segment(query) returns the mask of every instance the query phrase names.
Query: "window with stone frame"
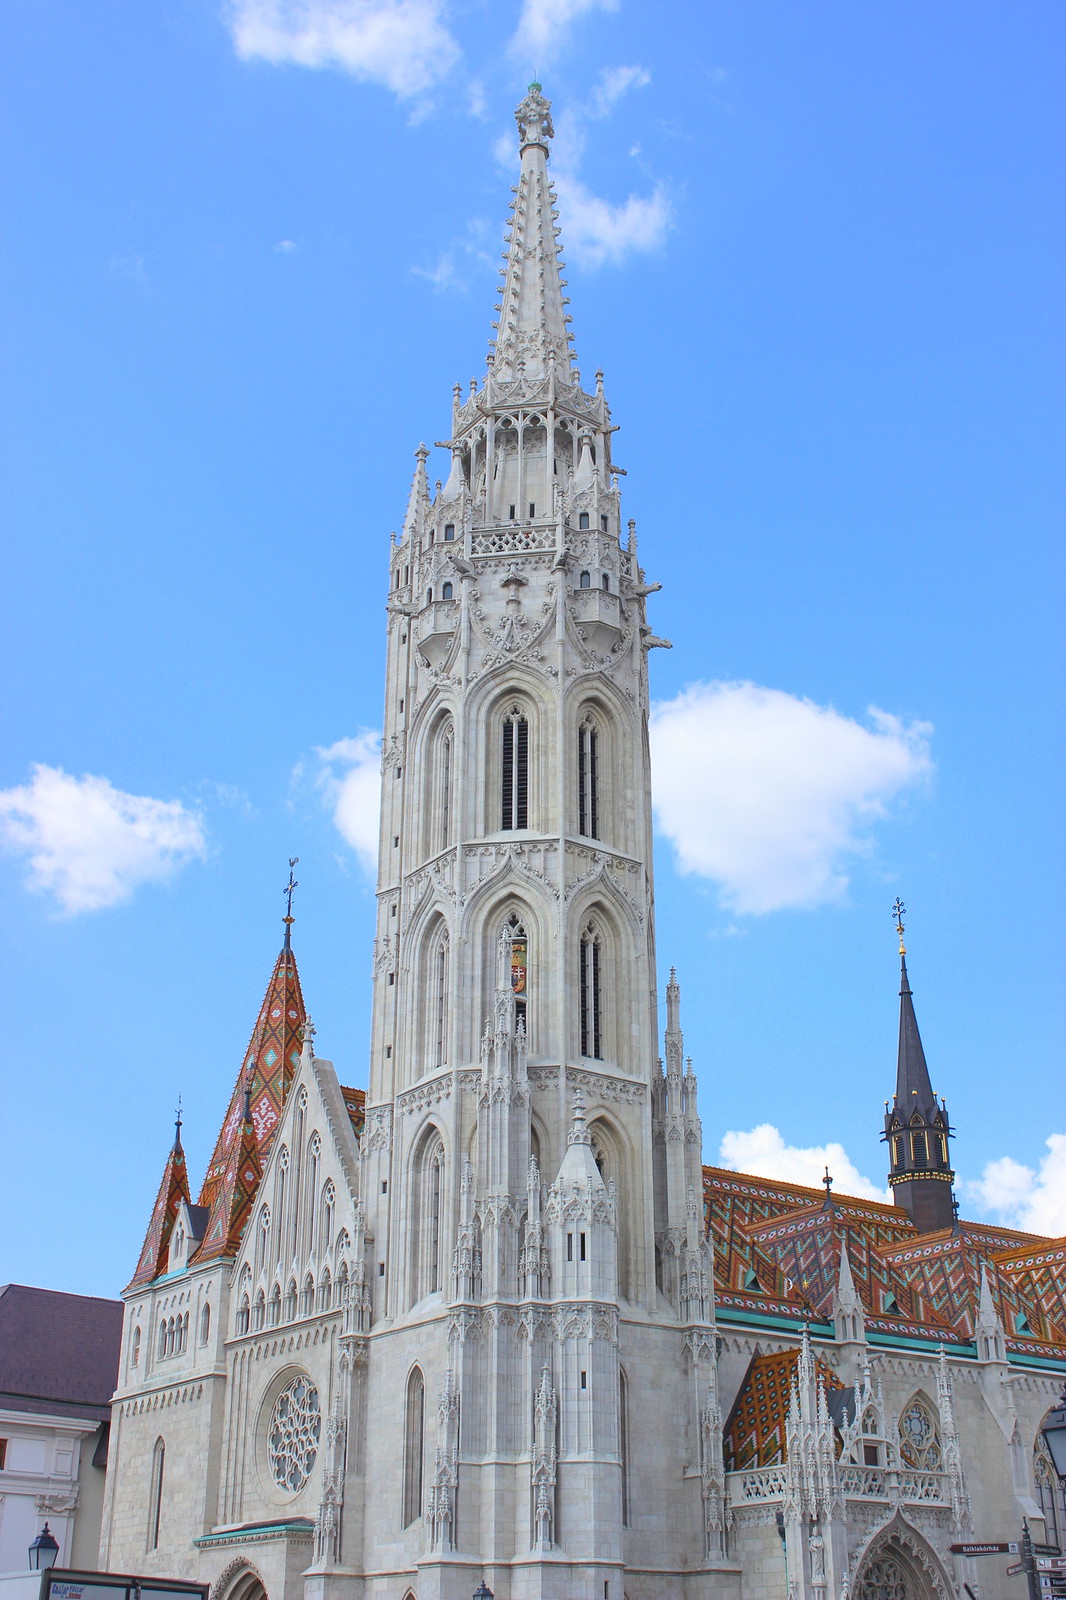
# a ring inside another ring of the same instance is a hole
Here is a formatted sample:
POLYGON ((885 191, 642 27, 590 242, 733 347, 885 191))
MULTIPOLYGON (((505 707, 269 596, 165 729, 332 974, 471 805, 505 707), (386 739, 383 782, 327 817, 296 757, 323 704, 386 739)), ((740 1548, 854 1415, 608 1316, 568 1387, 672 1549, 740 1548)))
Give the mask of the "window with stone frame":
POLYGON ((154 1445, 149 1485, 149 1505, 147 1551, 158 1549, 160 1538, 166 1452, 164 1440, 160 1436, 154 1445))
POLYGON ((582 932, 579 944, 579 999, 580 1055, 594 1059, 603 1059, 602 1023, 603 1019, 602 992, 603 968, 603 949, 598 929, 594 920, 588 923, 582 932))
POLYGON ((1043 1438, 1038 1435, 1037 1447, 1034 1453, 1034 1478, 1037 1497, 1044 1518, 1046 1543, 1061 1547, 1066 1534, 1066 1487, 1058 1477, 1043 1438))
POLYGON ((421 1369, 416 1365, 409 1375, 406 1391, 404 1443, 402 1525, 405 1529, 422 1515, 423 1501, 425 1409, 425 1385, 421 1369))
POLYGON ((600 737, 597 722, 591 714, 586 714, 581 720, 578 730, 578 833, 585 837, 600 838, 599 817, 600 737))
POLYGON ((902 1464, 913 1469, 924 1471, 939 1471, 942 1467, 942 1450, 938 1424, 931 1406, 920 1396, 915 1396, 901 1414, 899 1422, 899 1451, 902 1464))
POLYGON ((512 705, 504 715, 501 736, 501 784, 500 788, 501 830, 506 831, 525 830, 529 824, 529 722, 524 712, 519 705, 512 705))

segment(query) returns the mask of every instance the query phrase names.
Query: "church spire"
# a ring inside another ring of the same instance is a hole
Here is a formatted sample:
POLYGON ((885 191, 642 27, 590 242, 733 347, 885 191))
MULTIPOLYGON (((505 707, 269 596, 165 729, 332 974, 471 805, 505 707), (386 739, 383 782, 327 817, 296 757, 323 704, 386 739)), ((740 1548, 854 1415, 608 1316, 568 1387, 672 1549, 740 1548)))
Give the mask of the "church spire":
POLYGON ((208 1218, 197 1260, 234 1254, 260 1179, 262 1168, 280 1120, 285 1099, 300 1061, 302 1034, 306 1016, 295 958, 290 942, 290 925, 286 922, 285 941, 276 961, 199 1196, 199 1205, 208 1207, 208 1218))
POLYGON ((173 1226, 181 1203, 189 1203, 190 1195, 185 1157, 181 1141, 182 1120, 180 1108, 176 1114, 175 1135, 155 1202, 141 1254, 130 1287, 150 1282, 164 1270, 173 1226))
POLYGON ((555 192, 548 176, 549 144, 554 135, 550 102, 542 95, 540 83, 534 82, 515 112, 519 135, 521 166, 514 199, 496 336, 490 358, 496 379, 511 380, 523 369, 530 378, 541 377, 555 364, 570 371, 569 338, 562 281, 555 192))
POLYGON ((905 907, 897 897, 894 908, 901 966, 899 1034, 895 1098, 891 1108, 886 1107, 883 1141, 889 1144, 891 1163, 889 1178, 896 1204, 907 1211, 919 1232, 932 1232, 953 1226, 952 1184, 955 1176, 949 1165, 948 1140, 951 1134, 946 1108, 933 1092, 915 1013, 906 964, 906 950, 903 940, 905 907))

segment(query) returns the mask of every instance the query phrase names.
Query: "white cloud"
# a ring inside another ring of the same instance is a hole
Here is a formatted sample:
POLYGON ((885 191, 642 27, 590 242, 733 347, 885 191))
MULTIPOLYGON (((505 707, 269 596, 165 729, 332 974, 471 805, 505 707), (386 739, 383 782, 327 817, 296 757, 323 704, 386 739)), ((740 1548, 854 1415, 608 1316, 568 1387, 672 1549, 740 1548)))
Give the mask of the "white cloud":
POLYGON ((624 202, 616 204, 594 194, 576 177, 560 173, 555 180, 567 254, 586 266, 595 268, 606 263, 617 265, 629 254, 655 249, 663 242, 672 224, 672 208, 664 187, 658 184, 650 196, 629 195, 624 202))
POLYGON ((275 243, 273 249, 276 253, 289 254, 296 252, 298 248, 296 242, 290 239, 283 239, 275 243))
POLYGON ((206 842, 202 818, 179 802, 129 794, 115 788, 107 779, 90 775, 77 778, 58 768, 37 764, 29 784, 0 792, 0 836, 7 851, 28 856, 29 888, 53 896, 62 911, 70 914, 101 909, 128 899, 141 884, 166 880, 189 860, 205 856, 206 842))
POLYGON ((888 802, 927 779, 932 770, 928 723, 910 723, 871 707, 868 727, 808 700, 744 681, 693 684, 672 700, 653 706, 651 727, 654 800, 659 827, 673 844, 680 872, 713 880, 730 910, 753 914, 839 901, 847 887, 846 860, 871 853, 870 825, 888 815, 888 802))
POLYGON ((600 118, 608 115, 620 98, 631 89, 645 87, 651 82, 650 72, 639 66, 623 66, 602 69, 598 83, 594 88, 591 100, 591 114, 600 118))
POLYGON ((770 1123, 763 1123, 746 1132, 731 1131, 724 1134, 719 1151, 719 1165, 729 1169, 776 1180, 816 1188, 821 1185, 827 1165, 834 1182, 834 1193, 890 1203, 891 1195, 887 1189, 879 1186, 860 1173, 839 1143, 831 1142, 824 1146, 798 1147, 787 1145, 778 1129, 770 1123))
POLYGON ((316 782, 332 812, 334 824, 345 840, 356 852, 363 867, 371 874, 376 870, 379 832, 381 734, 374 730, 362 729, 353 737, 340 739, 330 746, 316 749, 320 767, 316 782))
POLYGON ((1047 1151, 1037 1171, 1006 1156, 987 1163, 980 1178, 965 1184, 966 1194, 985 1212, 995 1214, 1001 1223, 1029 1232, 1059 1237, 1066 1234, 1066 1134, 1053 1134, 1046 1139, 1047 1151))
POLYGON ((232 0, 226 11, 236 52, 244 59, 262 59, 275 64, 295 64, 311 68, 336 67, 364 81, 379 83, 403 98, 421 94, 444 76, 458 57, 458 47, 446 25, 443 0, 232 0))
POLYGON ((512 54, 527 64, 530 71, 539 71, 542 65, 554 59, 558 51, 566 42, 572 25, 580 17, 594 10, 613 11, 617 9, 617 0, 523 0, 519 23, 511 44, 512 54))

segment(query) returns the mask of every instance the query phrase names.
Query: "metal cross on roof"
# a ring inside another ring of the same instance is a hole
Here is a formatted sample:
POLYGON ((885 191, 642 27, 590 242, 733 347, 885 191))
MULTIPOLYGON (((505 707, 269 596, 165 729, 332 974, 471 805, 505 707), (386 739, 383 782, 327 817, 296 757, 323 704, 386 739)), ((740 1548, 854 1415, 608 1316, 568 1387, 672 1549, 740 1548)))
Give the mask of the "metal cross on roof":
POLYGON ((895 919, 896 929, 900 942, 899 952, 902 956, 906 953, 903 940, 904 930, 903 918, 906 913, 906 908, 901 899, 897 896, 892 908, 895 919))
POLYGON ((288 881, 283 891, 286 897, 287 907, 287 912, 283 920, 286 929, 285 934, 285 947, 290 948, 290 934, 291 926, 294 921, 292 913, 292 902, 294 892, 298 886, 298 882, 294 876, 293 869, 300 859, 297 857, 289 858, 290 873, 288 881))

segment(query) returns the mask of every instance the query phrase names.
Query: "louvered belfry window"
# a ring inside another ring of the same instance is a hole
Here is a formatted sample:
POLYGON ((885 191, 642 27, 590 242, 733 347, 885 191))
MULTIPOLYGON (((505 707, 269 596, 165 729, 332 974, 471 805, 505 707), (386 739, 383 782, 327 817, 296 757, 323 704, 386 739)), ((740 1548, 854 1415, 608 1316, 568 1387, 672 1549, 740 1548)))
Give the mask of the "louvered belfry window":
POLYGON ((501 789, 503 830, 525 829, 528 825, 528 776, 529 772, 528 723, 521 711, 516 708, 509 712, 503 724, 502 737, 502 778, 501 789))

